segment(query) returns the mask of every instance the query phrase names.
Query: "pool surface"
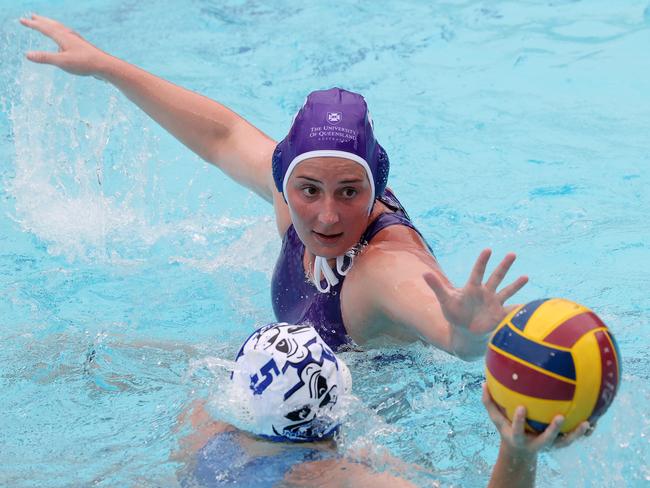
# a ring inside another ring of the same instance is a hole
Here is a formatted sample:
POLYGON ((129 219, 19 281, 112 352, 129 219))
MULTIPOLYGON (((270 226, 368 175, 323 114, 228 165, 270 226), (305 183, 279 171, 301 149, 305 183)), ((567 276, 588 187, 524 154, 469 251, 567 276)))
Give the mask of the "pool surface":
MULTIPOLYGON (((269 282, 279 244, 269 205, 235 185, 164 132, 108 84, 26 62, 22 54, 28 49, 51 49, 54 44, 17 24, 19 17, 33 11, 59 19, 102 48, 174 82, 225 103, 277 140, 284 136, 293 115, 311 90, 339 86, 363 93, 372 112, 378 138, 392 158, 390 184, 432 246, 451 281, 464 282, 480 250, 490 246, 497 256, 514 250, 519 257, 510 275, 529 274, 530 282, 516 297, 515 304, 547 296, 569 297, 594 309, 614 332, 623 358, 623 380, 618 396, 592 436, 540 458, 537 487, 649 486, 650 480, 650 219, 650 60, 650 1, 560 1, 331 2, 191 1, 4 2, 0 10, 0 182, 0 412, 0 485, 13 487, 122 486, 175 486, 183 463, 172 456, 186 432, 177 427, 177 416, 195 399, 207 398, 213 414, 229 421, 236 414, 224 388, 225 365, 254 327, 273 320, 269 282)), ((368 447, 379 469, 384 452, 426 470, 401 473, 420 486, 486 486, 499 439, 480 402, 483 362, 465 363, 422 344, 343 354, 353 373, 355 400, 342 430, 340 451, 350 453, 368 447)))

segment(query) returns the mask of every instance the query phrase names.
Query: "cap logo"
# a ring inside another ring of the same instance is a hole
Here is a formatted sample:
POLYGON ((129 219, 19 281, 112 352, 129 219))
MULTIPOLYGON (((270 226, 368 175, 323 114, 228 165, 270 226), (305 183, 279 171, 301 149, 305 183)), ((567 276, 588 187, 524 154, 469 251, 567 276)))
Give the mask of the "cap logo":
POLYGON ((342 119, 342 112, 328 112, 327 115, 327 119, 328 123, 333 124, 338 124, 342 119))

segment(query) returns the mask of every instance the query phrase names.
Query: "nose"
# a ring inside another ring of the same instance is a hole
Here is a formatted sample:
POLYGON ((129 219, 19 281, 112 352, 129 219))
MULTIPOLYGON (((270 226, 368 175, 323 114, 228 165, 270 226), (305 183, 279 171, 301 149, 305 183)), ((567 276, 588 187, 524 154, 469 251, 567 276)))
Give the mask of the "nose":
POLYGON ((319 222, 326 226, 336 225, 339 221, 339 212, 336 203, 332 197, 328 197, 323 200, 321 209, 318 215, 319 222))

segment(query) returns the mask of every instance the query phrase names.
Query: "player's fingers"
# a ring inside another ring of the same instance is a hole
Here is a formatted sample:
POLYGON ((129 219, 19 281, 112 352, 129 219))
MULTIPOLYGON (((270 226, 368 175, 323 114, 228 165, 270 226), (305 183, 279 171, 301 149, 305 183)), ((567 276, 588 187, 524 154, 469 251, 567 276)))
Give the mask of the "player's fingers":
POLYGON ((513 253, 508 253, 501 262, 495 269, 490 276, 486 283, 487 288, 492 291, 496 291, 497 288, 503 280, 514 262, 517 256, 513 253))
POLYGON ((483 387, 482 402, 486 409, 490 418, 500 432, 508 422, 508 420, 502 412, 498 406, 493 400, 490 394, 486 384, 484 382, 483 387))
POLYGON ((518 406, 515 410, 513 417, 512 424, 513 437, 521 442, 525 439, 525 430, 526 408, 523 406, 518 406))
POLYGON ((34 14, 29 18, 24 18, 20 19, 20 22, 27 27, 37 31, 50 38, 60 47, 63 47, 65 40, 65 36, 72 31, 62 24, 52 19, 34 14))
POLYGON ((476 261, 471 273, 468 281, 468 285, 481 286, 484 276, 486 267, 491 255, 491 249, 484 249, 480 254, 476 261))
POLYGON ((557 414, 554 418, 545 430, 545 431, 535 438, 532 443, 532 447, 537 451, 544 449, 551 446, 554 443, 558 436, 561 428, 565 420, 563 416, 557 414))
POLYGON ((31 51, 26 54, 27 59, 33 62, 41 64, 57 64, 58 59, 57 59, 60 55, 60 53, 56 53, 39 51, 31 51))
POLYGON ((569 445, 579 438, 585 435, 590 428, 590 422, 584 421, 575 429, 569 433, 562 436, 558 437, 554 444, 555 447, 560 448, 565 447, 569 445))
POLYGON ((499 300, 503 305, 506 301, 518 292, 528 281, 528 276, 521 276, 512 283, 505 287, 497 293, 499 300))

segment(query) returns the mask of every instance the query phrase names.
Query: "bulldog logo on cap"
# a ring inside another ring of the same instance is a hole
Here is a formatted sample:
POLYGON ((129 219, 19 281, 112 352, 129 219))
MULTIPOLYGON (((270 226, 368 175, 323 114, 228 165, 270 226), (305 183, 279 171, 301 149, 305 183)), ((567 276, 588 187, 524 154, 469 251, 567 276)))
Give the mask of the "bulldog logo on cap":
POLYGON ((331 124, 335 124, 339 123, 342 119, 342 112, 328 112, 327 115, 327 121, 331 124))

